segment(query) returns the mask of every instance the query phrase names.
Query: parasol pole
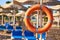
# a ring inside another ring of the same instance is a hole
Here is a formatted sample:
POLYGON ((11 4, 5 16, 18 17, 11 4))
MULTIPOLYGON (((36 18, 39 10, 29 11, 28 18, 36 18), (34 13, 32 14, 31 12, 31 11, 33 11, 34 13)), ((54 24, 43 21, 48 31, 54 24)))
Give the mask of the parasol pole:
POLYGON ((10 23, 10 16, 8 16, 9 20, 9 25, 10 23))
MULTIPOLYGON (((42 29, 42 10, 40 10, 40 26, 42 29)), ((43 1, 44 0, 40 0, 40 5, 42 8, 43 1)), ((42 33, 40 33, 40 40, 42 40, 42 33)))
POLYGON ((3 20, 4 20, 3 16, 3 12, 2 15, 2 26, 3 24, 3 20))

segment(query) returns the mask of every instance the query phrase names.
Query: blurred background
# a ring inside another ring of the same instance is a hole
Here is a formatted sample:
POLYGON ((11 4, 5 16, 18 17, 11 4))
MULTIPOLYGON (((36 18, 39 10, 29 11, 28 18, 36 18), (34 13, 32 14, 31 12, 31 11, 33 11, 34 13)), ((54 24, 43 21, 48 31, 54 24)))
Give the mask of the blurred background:
MULTIPOLYGON (((36 4, 39 4, 40 2, 40 0, 0 0, 0 25, 5 26, 6 23, 10 23, 8 24, 14 27, 12 28, 16 29, 17 26, 20 26, 24 32, 26 30, 28 29, 25 27, 24 21, 25 13, 27 10, 29 8, 36 4)), ((53 21, 52 27, 46 32, 46 37, 45 35, 46 39, 47 40, 60 40, 60 33, 59 35, 60 31, 59 32, 60 28, 60 0, 43 0, 42 6, 43 5, 44 5, 49 8, 52 12, 54 18, 53 21)), ((32 13, 30 18, 31 20, 30 21, 32 25, 36 27, 37 25, 37 13, 41 14, 40 13, 40 10, 39 12, 35 11, 34 13, 33 11, 33 15, 32 13)), ((10 30, 8 33, 5 33, 5 30, 4 30, 0 32, 1 37, 3 35, 4 36, 6 36, 2 38, 1 39, 1 40, 6 39, 6 40, 11 40, 10 36, 11 38, 11 32, 9 35, 10 30), (7 39, 5 38, 7 36, 9 36, 9 38, 7 37, 7 39), (2 35, 1 35, 1 34, 2 34, 2 35)), ((42 27, 44 27, 48 20, 48 18, 46 14, 42 11, 42 27)), ((39 17, 39 22, 40 20, 40 15, 39 17)), ((40 26, 40 21, 39 24, 38 26, 40 26)))

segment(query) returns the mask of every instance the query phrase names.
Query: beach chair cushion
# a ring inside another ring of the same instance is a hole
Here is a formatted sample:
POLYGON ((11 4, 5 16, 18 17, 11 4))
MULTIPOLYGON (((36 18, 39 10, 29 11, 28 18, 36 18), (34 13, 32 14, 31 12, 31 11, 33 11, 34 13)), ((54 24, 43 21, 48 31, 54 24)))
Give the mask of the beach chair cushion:
POLYGON ((6 27, 1 25, 0 26, 0 30, 6 30, 6 27))
POLYGON ((22 38, 22 31, 18 30, 13 30, 12 33, 12 37, 15 38, 22 38))
POLYGON ((30 39, 36 39, 33 32, 27 30, 26 29, 24 33, 25 37, 25 38, 30 39))

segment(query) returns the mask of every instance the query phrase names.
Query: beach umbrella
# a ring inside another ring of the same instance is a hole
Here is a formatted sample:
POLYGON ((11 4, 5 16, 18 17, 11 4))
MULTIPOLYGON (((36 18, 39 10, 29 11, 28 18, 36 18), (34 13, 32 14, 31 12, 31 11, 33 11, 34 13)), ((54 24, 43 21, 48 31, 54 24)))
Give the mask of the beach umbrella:
POLYGON ((10 13, 6 14, 9 18, 9 16, 14 16, 10 13))
POLYGON ((56 10, 60 9, 60 5, 57 5, 53 6, 47 6, 48 8, 56 10))
POLYGON ((16 16, 20 16, 21 14, 22 13, 17 13, 16 16))
POLYGON ((21 12, 16 14, 16 16, 19 16, 24 14, 26 12, 22 11, 21 12))
POLYGON ((24 2, 28 0, 14 0, 20 2, 24 2))
POLYGON ((20 20, 20 16, 21 17, 25 15, 25 12, 23 11, 21 11, 15 15, 18 17, 19 17, 20 20))

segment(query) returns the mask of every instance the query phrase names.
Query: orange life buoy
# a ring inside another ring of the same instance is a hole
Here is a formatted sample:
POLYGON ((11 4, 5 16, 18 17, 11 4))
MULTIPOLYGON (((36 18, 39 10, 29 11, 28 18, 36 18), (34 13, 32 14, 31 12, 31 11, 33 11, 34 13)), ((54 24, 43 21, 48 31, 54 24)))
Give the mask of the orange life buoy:
POLYGON ((29 16, 36 10, 40 10, 41 7, 41 10, 47 14, 48 20, 47 24, 42 28, 38 28, 37 31, 38 33, 42 33, 47 31, 51 26, 53 21, 53 17, 52 13, 48 8, 44 6, 40 6, 40 4, 37 4, 28 9, 26 13, 25 12, 25 16, 24 21, 27 28, 29 30, 32 32, 36 32, 36 28, 30 23, 30 19, 29 16))

